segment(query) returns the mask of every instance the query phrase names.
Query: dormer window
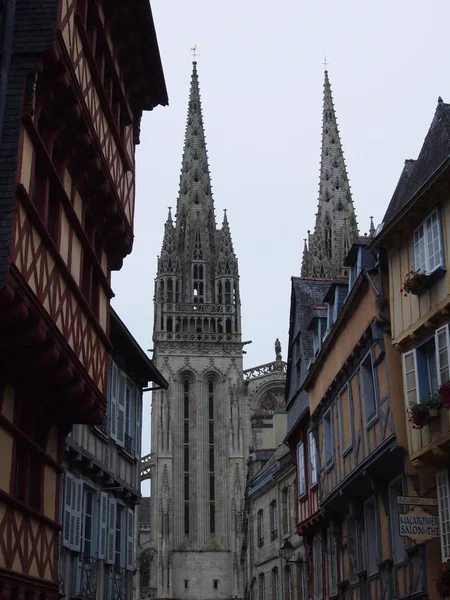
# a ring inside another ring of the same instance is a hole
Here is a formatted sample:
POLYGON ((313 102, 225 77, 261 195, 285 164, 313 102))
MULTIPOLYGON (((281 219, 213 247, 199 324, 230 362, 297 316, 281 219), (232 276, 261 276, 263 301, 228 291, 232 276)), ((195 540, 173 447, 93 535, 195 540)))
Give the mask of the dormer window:
POLYGON ((316 326, 313 332, 313 346, 314 356, 316 356, 320 350, 327 330, 327 318, 318 318, 316 321, 316 326))
POLYGON ((349 273, 349 277, 348 292, 350 292, 354 284, 362 269, 362 247, 358 247, 356 259, 351 266, 349 273))
POLYGON ((327 324, 327 330, 330 330, 336 320, 337 316, 338 306, 338 287, 336 284, 334 288, 334 293, 332 297, 328 303, 327 324))

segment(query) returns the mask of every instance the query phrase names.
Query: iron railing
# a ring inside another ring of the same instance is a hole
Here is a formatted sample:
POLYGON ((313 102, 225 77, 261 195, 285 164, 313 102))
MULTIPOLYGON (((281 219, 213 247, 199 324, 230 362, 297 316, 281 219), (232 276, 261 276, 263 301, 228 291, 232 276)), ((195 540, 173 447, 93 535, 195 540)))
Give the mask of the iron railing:
POLYGON ((96 600, 99 565, 99 560, 82 552, 79 557, 79 562, 78 566, 79 572, 79 588, 77 591, 77 598, 81 598, 84 600, 96 600))

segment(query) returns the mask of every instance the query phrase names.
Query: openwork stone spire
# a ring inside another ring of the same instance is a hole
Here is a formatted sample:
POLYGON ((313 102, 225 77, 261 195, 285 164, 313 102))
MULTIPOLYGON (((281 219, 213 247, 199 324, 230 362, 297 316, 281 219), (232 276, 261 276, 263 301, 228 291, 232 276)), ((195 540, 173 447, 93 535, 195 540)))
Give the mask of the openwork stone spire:
POLYGON ((197 69, 197 64, 194 60, 192 75, 182 165, 179 193, 177 204, 177 215, 176 230, 177 244, 179 253, 185 257, 191 257, 195 251, 194 245, 197 251, 201 250, 206 255, 214 251, 214 235, 216 227, 205 138, 197 69))
POLYGON ((167 220, 165 224, 164 235, 160 257, 158 257, 158 270, 159 274, 178 274, 178 259, 176 251, 175 238, 175 229, 172 218, 171 208, 170 206, 167 220))
POLYGON ((313 234, 308 233, 308 242, 304 249, 302 265, 302 276, 331 278, 342 274, 343 270, 342 266, 346 254, 351 244, 358 233, 356 218, 336 119, 330 84, 327 71, 325 71, 323 113, 321 159, 318 210, 316 214, 316 222, 313 234))
POLYGON ((232 241, 226 210, 224 212, 222 228, 218 233, 218 242, 217 246, 218 250, 218 257, 216 269, 216 277, 225 276, 229 275, 238 276, 238 268, 237 259, 234 253, 232 241))

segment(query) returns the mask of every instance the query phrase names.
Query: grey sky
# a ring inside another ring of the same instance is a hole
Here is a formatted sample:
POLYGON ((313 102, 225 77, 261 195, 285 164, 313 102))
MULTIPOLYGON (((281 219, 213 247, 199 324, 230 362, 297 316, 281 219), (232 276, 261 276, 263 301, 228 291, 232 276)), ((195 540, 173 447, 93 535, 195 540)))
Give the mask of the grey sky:
MULTIPOLYGON (((198 70, 217 221, 221 224, 223 208, 227 208, 231 231, 240 269, 244 340, 254 341, 246 349, 245 368, 274 360, 273 341, 279 336, 286 357, 290 294, 290 276, 300 274, 303 239, 308 228, 313 229, 317 204, 320 151, 324 58, 326 54, 337 116, 360 232, 367 232, 371 214, 377 224, 381 220, 402 169, 404 158, 416 158, 434 113, 439 95, 450 102, 450 54, 448 29, 450 4, 444 1, 380 0, 371 3, 354 0, 330 1, 268 0, 151 0, 171 106, 144 115, 140 145, 137 150, 137 187, 134 249, 120 272, 113 275, 114 307, 144 349, 152 348, 153 304, 153 283, 168 205, 176 207, 192 60, 188 48, 198 43, 198 70)), ((143 452, 149 451, 148 434, 144 436, 143 452)))

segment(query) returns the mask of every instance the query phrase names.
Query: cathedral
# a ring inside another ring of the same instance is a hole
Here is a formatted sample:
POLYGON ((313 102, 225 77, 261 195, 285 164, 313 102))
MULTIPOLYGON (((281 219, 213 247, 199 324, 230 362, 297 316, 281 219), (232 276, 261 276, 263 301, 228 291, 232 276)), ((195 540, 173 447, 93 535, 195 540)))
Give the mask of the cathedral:
MULTIPOLYGON (((196 61, 193 65, 178 199, 175 216, 169 208, 155 282, 154 359, 157 367, 169 384, 168 389, 153 392, 151 429, 152 451, 148 458, 151 463, 152 495, 150 503, 151 538, 141 546, 141 565, 147 564, 140 597, 176 600, 241 599, 248 596, 248 583, 241 559, 247 544, 245 533, 246 514, 245 497, 248 465, 264 454, 266 460, 284 440, 287 428, 284 394, 287 365, 282 360, 280 343, 275 341, 275 361, 244 371, 238 262, 234 250, 226 210, 220 228, 216 222, 205 139, 196 61)), ((345 275, 344 258, 358 230, 339 135, 328 76, 325 71, 319 204, 314 231, 305 242, 301 276, 317 279, 345 275)))
POLYGON ((185 141, 175 224, 169 209, 157 272, 155 287, 154 361, 169 382, 169 390, 154 393, 152 408, 152 442, 154 457, 152 473, 152 523, 155 547, 157 598, 228 598, 243 597, 239 563, 245 482, 249 443, 248 409, 242 393, 243 370, 238 263, 234 251, 226 212, 220 229, 216 223, 207 156, 196 61, 192 73, 185 141))

